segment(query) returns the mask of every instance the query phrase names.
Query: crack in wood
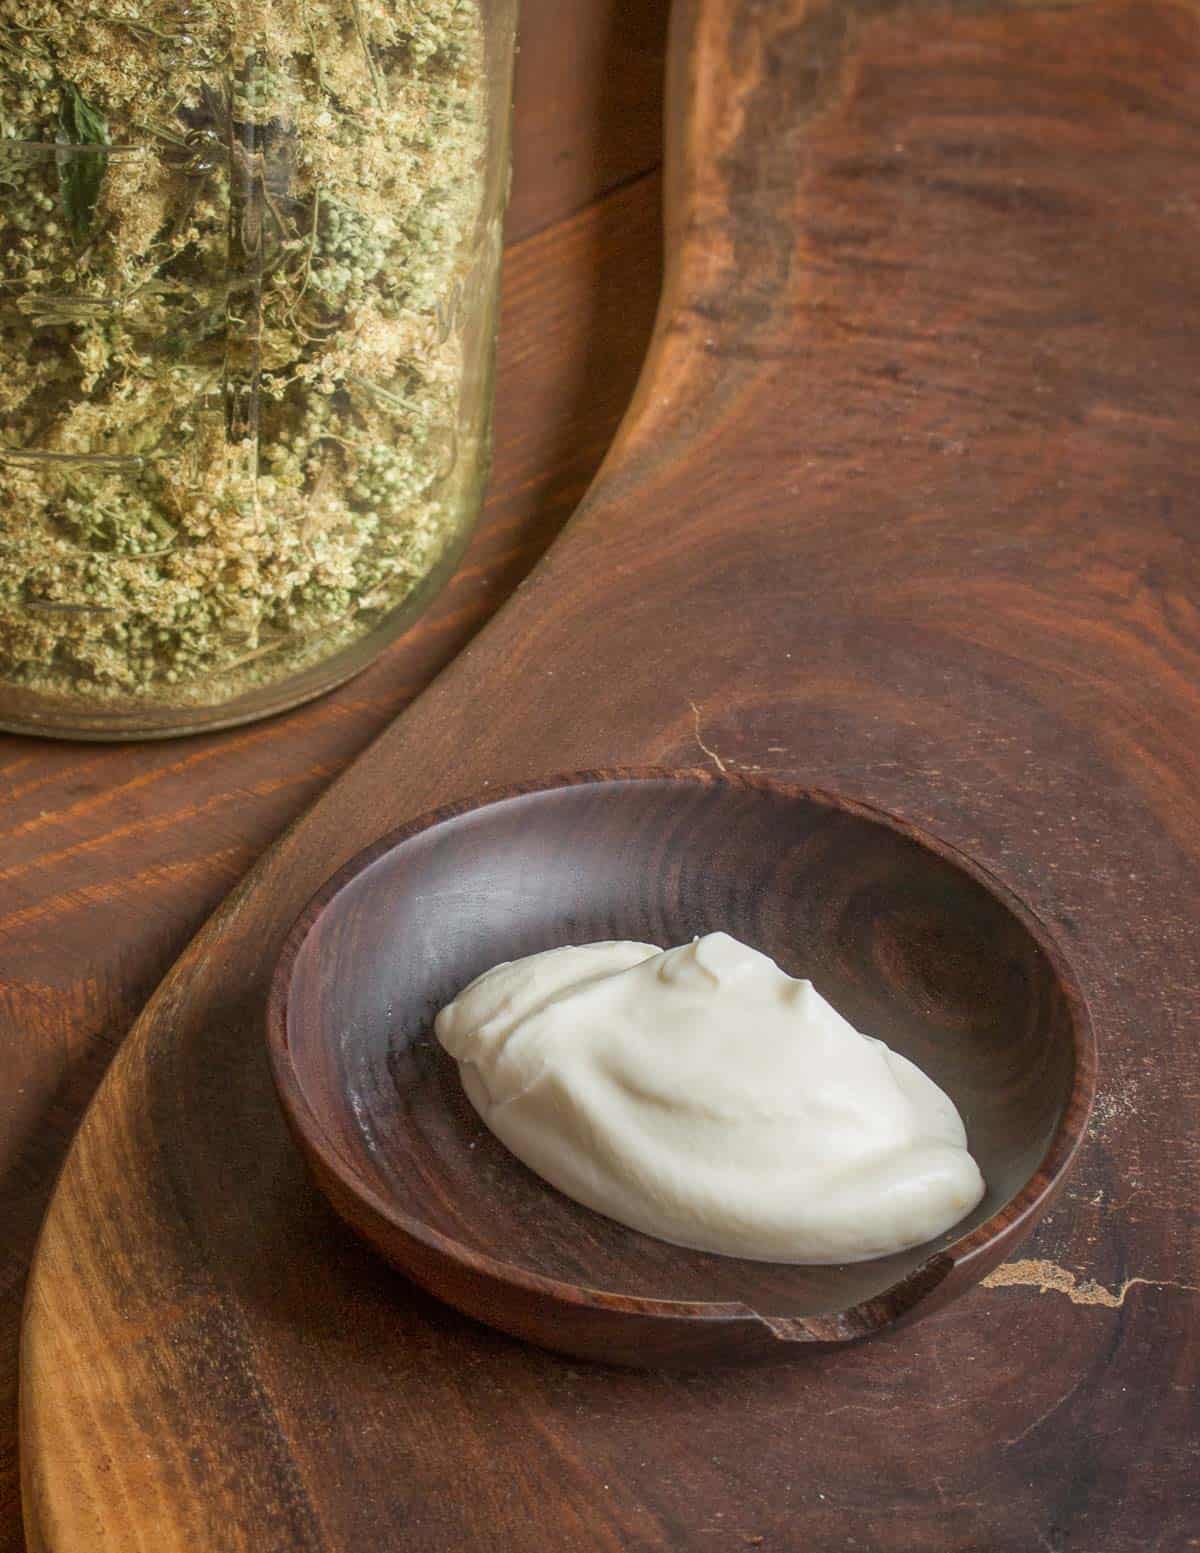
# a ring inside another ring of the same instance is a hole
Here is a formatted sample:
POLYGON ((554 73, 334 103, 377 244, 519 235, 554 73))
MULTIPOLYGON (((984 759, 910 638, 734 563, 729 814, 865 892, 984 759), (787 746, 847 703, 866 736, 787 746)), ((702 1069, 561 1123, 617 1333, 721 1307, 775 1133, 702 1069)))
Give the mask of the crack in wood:
POLYGON ((1130 1289, 1138 1285, 1196 1293, 1200 1293, 1200 1286, 1163 1279, 1154 1279, 1136 1275, 1125 1280, 1118 1290, 1112 1290, 1094 1280, 1079 1277, 1060 1265, 1045 1259, 1025 1259, 1003 1264, 982 1279, 982 1287, 1029 1287, 1040 1293, 1059 1292, 1076 1305, 1121 1308, 1130 1289))

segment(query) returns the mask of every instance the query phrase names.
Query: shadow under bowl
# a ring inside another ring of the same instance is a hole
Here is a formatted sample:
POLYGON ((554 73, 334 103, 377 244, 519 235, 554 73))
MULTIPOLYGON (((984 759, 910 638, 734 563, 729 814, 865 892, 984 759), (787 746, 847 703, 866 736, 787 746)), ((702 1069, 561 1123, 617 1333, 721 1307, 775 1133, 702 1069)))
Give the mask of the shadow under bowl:
POLYGON ((795 1353, 801 1345, 841 1343, 932 1312, 986 1274, 1025 1237, 1057 1192, 1085 1129, 1095 1081, 1095 1048, 1085 1004, 1044 927, 997 882, 945 844, 871 808, 827 794, 704 772, 586 772, 436 812, 384 839, 349 863, 321 890, 291 930, 275 975, 267 1020, 271 1061, 284 1112, 322 1190, 347 1222, 416 1283, 473 1317, 549 1349, 621 1364, 686 1366, 795 1353), (626 1228, 564 1197, 511 1155, 481 1123, 431 1030, 435 1013, 477 975, 497 963, 565 944, 622 938, 674 945, 719 928, 770 954, 790 975, 808 977, 851 1023, 912 1059, 955 1100, 988 1188, 977 1210, 936 1241, 890 1257, 844 1266, 789 1266, 729 1258, 678 1247, 626 1228))

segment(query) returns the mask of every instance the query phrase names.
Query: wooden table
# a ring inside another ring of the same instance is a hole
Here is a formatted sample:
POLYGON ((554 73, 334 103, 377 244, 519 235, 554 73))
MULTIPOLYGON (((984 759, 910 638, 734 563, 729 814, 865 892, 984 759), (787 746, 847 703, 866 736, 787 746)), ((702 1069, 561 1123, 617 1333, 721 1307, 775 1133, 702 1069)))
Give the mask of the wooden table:
MULTIPOLYGON (((898 1553, 1183 1553, 1198 1546, 1195 988, 1200 857, 1200 547, 1196 513, 1200 264, 1200 8, 1194 0, 749 1, 713 7, 700 52, 733 109, 703 120, 691 162, 653 394, 642 394, 599 491, 535 580, 343 784, 337 822, 325 805, 258 875, 263 915, 232 905, 170 983, 211 999, 159 998, 114 1073, 55 1201, 29 1327, 46 1386, 28 1418, 43 1455, 47 1545, 72 1552, 104 1520, 108 1546, 257 1547, 381 1547, 404 1525, 415 1547, 890 1549, 898 1553), (936 1321, 808 1364, 675 1379, 569 1366, 456 1319, 338 1240, 312 1205, 262 1079, 257 1000, 286 880, 367 839, 384 812, 621 757, 634 732, 639 758, 807 779, 876 802, 940 833, 1023 896, 1066 945, 1091 1002, 1103 1053, 1100 1101, 1076 1173, 1027 1251, 936 1321), (505 722, 483 720, 513 664, 537 685, 505 722), (140 1282, 143 1221, 170 1247, 169 1278, 140 1282), (703 630, 673 631, 662 602, 683 602, 703 630), (577 624, 599 609, 606 629, 582 646, 577 624), (92 1284, 75 1272, 101 1238, 92 1284), (345 1404, 345 1375, 373 1388, 345 1404), (153 1220, 121 1217, 136 1197, 153 1220)), ((517 202, 493 527, 426 628, 371 676, 278 727, 303 740, 293 773, 271 727, 152 752, 16 752, 26 841, 62 872, 2 919, 25 990, 15 1011, 43 1097, 11 1121, 47 1173, 102 1057, 196 920, 297 804, 448 657, 489 610, 488 575, 512 582, 577 497, 629 385, 648 321, 657 190, 646 176, 540 233, 548 199, 636 171, 631 103, 654 100, 662 17, 634 6, 590 45, 606 146, 581 182, 547 156, 544 194, 517 202), (640 87, 611 49, 644 28, 640 87), (135 914, 141 949, 123 957, 117 908, 135 914)), ((525 81, 552 94, 586 13, 530 6, 525 81)))
POLYGON ((508 232, 496 421, 496 462, 484 524, 458 575, 419 627, 359 678, 316 704, 255 727, 173 743, 102 747, 0 737, 0 1551, 21 1548, 16 1445, 17 1340, 25 1273, 49 1191, 79 1117, 136 1013, 200 924, 264 848, 456 653, 511 593, 581 499, 626 406, 649 338, 660 277, 661 91, 668 0, 524 0, 515 125, 515 176, 508 232))

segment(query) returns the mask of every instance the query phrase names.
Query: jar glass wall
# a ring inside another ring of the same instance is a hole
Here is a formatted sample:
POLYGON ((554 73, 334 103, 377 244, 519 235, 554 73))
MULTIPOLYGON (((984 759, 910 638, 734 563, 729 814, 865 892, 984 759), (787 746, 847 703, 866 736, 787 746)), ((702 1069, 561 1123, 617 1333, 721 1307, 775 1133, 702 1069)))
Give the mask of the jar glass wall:
POLYGON ((516 0, 113 0, 104 9, 65 9, 58 0, 10 0, 0 18, 0 725, 17 730, 97 738, 166 735, 249 720, 306 700, 353 674, 409 624, 454 566, 478 511, 486 475, 516 0))

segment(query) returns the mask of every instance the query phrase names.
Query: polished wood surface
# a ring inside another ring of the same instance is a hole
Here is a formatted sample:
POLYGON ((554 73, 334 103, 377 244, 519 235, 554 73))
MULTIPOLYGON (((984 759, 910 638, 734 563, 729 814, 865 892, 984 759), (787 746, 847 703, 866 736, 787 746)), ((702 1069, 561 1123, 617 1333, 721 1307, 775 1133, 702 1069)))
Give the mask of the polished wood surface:
POLYGON ((274 1080, 293 1132, 320 1186, 338 1213, 402 1272, 467 1315, 552 1350, 603 1362, 673 1368, 796 1357, 797 1347, 844 1344, 929 1315, 976 1283, 1024 1240, 1059 1192, 1086 1127, 1096 1076, 1091 1024, 1072 974, 1040 924, 950 848, 862 805, 749 776, 608 770, 498 791, 482 802, 435 811, 357 855, 322 890, 290 930, 272 981, 265 1022, 274 1080), (768 953, 789 974, 809 980, 858 1028, 911 1059, 952 1098, 988 1187, 977 1208, 937 1239, 889 1256, 841 1266, 786 1266, 703 1253, 640 1234, 565 1197, 515 1159, 482 1122, 430 1026, 435 1013, 491 966, 569 944, 622 940, 672 946, 723 931, 768 953))
POLYGON ((514 125, 514 179, 505 267, 494 473, 481 532, 451 586, 414 632, 353 683, 310 707, 249 729, 171 744, 103 748, 0 736, 0 1553, 17 1553, 22 1546, 16 1428, 18 1325, 28 1263, 55 1176, 87 1101, 141 1007, 196 930, 258 856, 429 681, 506 599, 579 503, 628 403, 652 327, 660 267, 661 91, 668 0, 524 0, 514 125))
MULTIPOLYGON (((646 375, 595 489, 529 583, 249 877, 173 970, 114 1064, 59 1182, 31 1281, 23 1359, 27 1508, 37 1544, 48 1549, 272 1550, 798 1547, 1010 1553, 1175 1553, 1195 1544, 1197 1520, 1197 1078, 1193 1034, 1200 860, 1200 377, 1199 13, 1191 0, 1096 0, 1083 4, 684 0, 671 70, 676 108, 666 299, 646 375), (788 1366, 673 1379, 568 1364, 449 1314, 362 1253, 307 1184, 272 1097, 260 1027, 270 963, 293 915, 330 870, 393 824, 492 786, 611 763, 696 761, 832 787, 906 815, 969 854, 1031 905, 1064 941, 1095 1015, 1104 1077, 1093 1127, 1065 1193, 1021 1259, 915 1330, 788 1366)), ((83 983, 75 1004, 47 999, 64 1044, 98 991, 83 983)), ((622 326, 642 292, 629 276, 615 288, 611 327, 622 326)), ((149 933, 162 927, 154 874, 140 882, 149 933)), ((81 892, 92 953, 105 897, 81 892)), ((187 793, 202 807, 202 762, 187 793)))

